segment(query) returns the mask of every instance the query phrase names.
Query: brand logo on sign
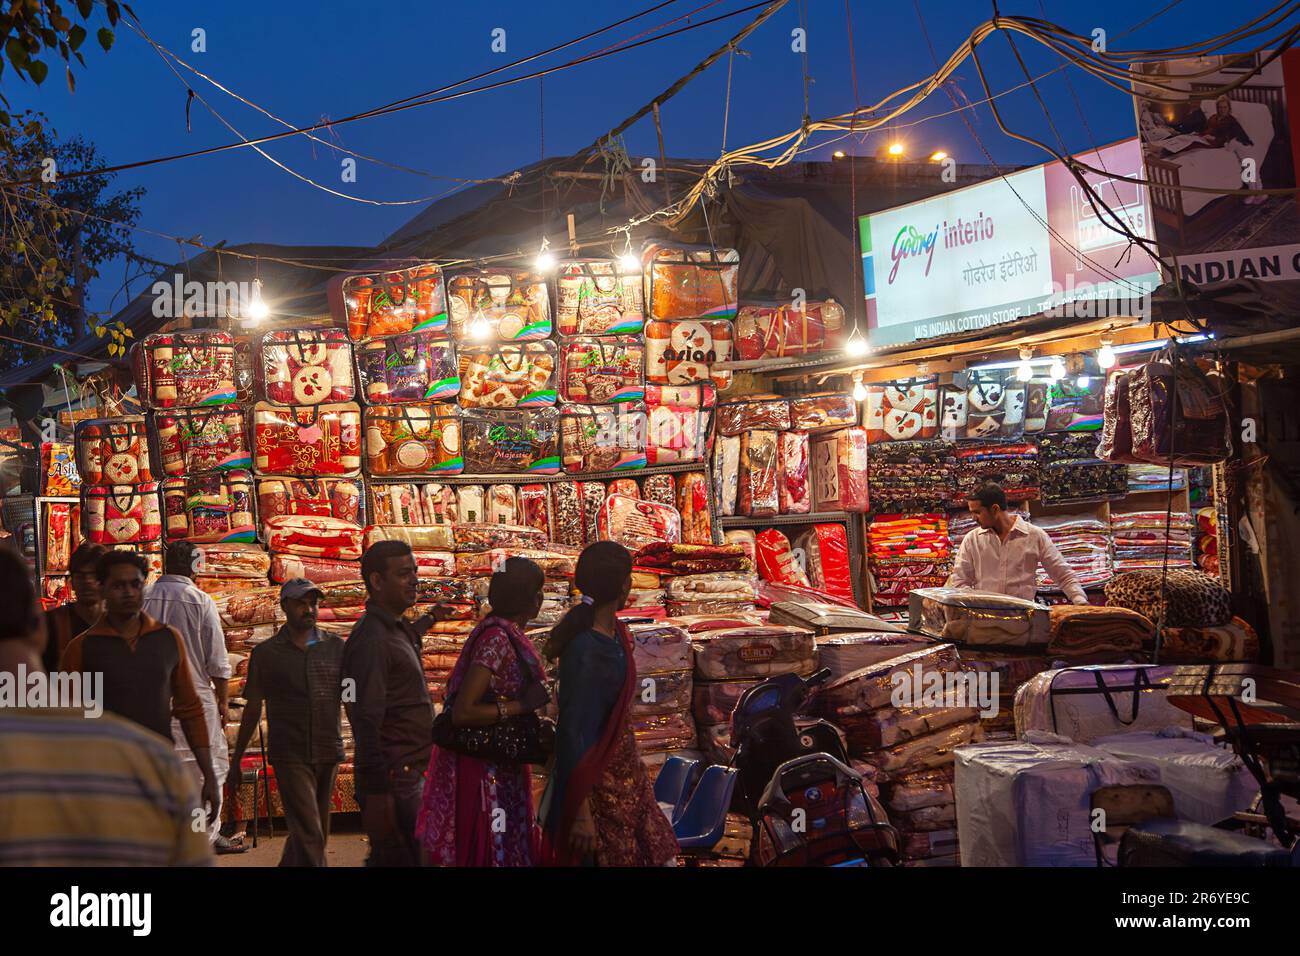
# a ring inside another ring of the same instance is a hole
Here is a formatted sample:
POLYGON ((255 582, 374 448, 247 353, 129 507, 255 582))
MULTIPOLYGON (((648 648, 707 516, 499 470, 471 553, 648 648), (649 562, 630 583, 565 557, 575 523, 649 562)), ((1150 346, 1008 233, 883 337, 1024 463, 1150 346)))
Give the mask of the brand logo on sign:
POLYGON ((676 349, 670 347, 664 349, 663 353, 666 361, 681 361, 701 363, 711 363, 717 360, 714 350, 703 350, 686 348, 676 349))
POLYGON ((913 226, 902 227, 896 235, 891 248, 892 267, 888 279, 889 284, 894 282, 903 259, 925 257, 925 268, 924 275, 928 275, 932 264, 933 254, 938 242, 939 230, 938 224, 929 234, 922 234, 913 226))
POLYGON ((741 647, 738 651, 738 656, 741 661, 747 663, 756 663, 770 661, 775 655, 775 648, 766 644, 754 644, 741 647))

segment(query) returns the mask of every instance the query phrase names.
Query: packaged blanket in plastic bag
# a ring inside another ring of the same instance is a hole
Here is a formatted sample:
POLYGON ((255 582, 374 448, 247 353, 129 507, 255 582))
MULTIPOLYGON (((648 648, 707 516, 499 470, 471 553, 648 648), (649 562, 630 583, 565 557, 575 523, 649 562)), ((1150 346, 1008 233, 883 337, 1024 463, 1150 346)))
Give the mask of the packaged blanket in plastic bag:
POLYGON ((488 486, 486 500, 487 521, 494 524, 517 525, 522 524, 518 503, 518 493, 515 485, 502 483, 488 486))
POLYGON ((720 434, 725 436, 742 435, 748 431, 758 429, 784 431, 790 428, 790 406, 788 400, 776 396, 757 395, 746 399, 723 402, 718 405, 717 419, 720 434))
POLYGON ((1176 386, 1174 367, 1167 359, 1157 358, 1138 369, 1128 378, 1133 454, 1144 462, 1167 465, 1172 457, 1174 465, 1194 465, 1213 464, 1226 460, 1232 452, 1228 409, 1222 397, 1227 385, 1217 385, 1190 360, 1178 362, 1176 386))
POLYGON ((154 476, 144 416, 123 416, 115 418, 93 419, 80 422, 75 426, 74 443, 76 447, 77 470, 83 484, 96 485, 104 484, 129 485, 153 482, 154 476))
POLYGON ((647 383, 671 386, 686 386, 711 382, 720 391, 730 387, 732 374, 730 370, 719 368, 717 364, 732 360, 732 325, 729 321, 690 320, 684 319, 667 321, 656 319, 647 323, 645 333, 645 374, 647 383))
POLYGON ((757 567, 763 578, 767 580, 809 588, 810 583, 803 567, 797 559, 789 540, 782 532, 774 528, 761 530, 756 536, 757 567))
POLYGON ((537 410, 477 410, 464 412, 461 419, 465 471, 469 474, 554 474, 560 472, 559 433, 559 416, 557 408, 551 407, 537 410))
POLYGON ((256 364, 257 388, 266 401, 279 405, 301 406, 353 401, 355 394, 351 346, 343 329, 336 328, 272 330, 258 339, 258 356, 256 364))
POLYGON ((646 500, 655 501, 665 504, 677 504, 678 483, 674 474, 658 474, 645 477, 642 483, 642 497, 646 500))
POLYGON ((681 542, 681 517, 675 508, 657 503, 638 500, 625 495, 613 494, 605 499, 599 513, 599 530, 601 539, 616 541, 634 552, 646 545, 658 542, 681 542))
POLYGON ((648 385, 646 389, 646 403, 648 411, 647 436, 647 462, 650 466, 704 461, 707 457, 712 444, 713 418, 716 402, 716 392, 712 386, 666 386, 648 385))
POLYGON ((287 554, 277 554, 271 557, 269 572, 272 582, 281 583, 298 578, 305 578, 316 584, 322 584, 343 581, 361 581, 360 561, 318 558, 287 554))
POLYGON ((818 393, 790 400, 791 429, 808 432, 831 430, 858 425, 858 404, 849 393, 818 393))
POLYGON ((1050 620, 1047 606, 1001 594, 956 588, 927 588, 913 590, 909 597, 909 625, 911 629, 944 640, 963 644, 1009 646, 1016 647, 1047 643, 1050 639, 1050 620))
POLYGON ((839 344, 844 328, 844 309, 833 300, 805 302, 800 308, 788 302, 747 303, 739 308, 736 320, 737 353, 741 359, 750 360, 811 354, 839 344))
POLYGON ((1193 716, 1167 702, 1166 697, 1174 667, 1123 664, 1080 666, 1042 672, 1029 679, 1016 692, 1014 710, 1017 736, 1037 731, 1055 734, 1083 743, 1090 743, 1099 737, 1144 731, 1158 732, 1170 727, 1193 728, 1193 716))
POLYGON ((455 351, 451 342, 429 333, 409 333, 380 339, 374 339, 356 346, 356 363, 365 401, 373 406, 416 402, 455 401, 461 387, 455 351))
POLYGON ((867 387, 866 427, 870 443, 905 440, 923 440, 935 438, 939 431, 939 411, 937 377, 890 383, 874 384, 867 387))
POLYGON ((630 470, 646 467, 646 453, 647 414, 641 403, 625 403, 620 405, 588 405, 566 404, 560 409, 561 451, 563 470, 568 474, 630 470))
POLYGON ((360 479, 338 478, 267 477, 256 480, 257 511, 264 530, 269 519, 283 515, 331 517, 359 526, 363 525, 362 500, 362 485, 360 479))
POLYGON ((379 476, 418 474, 450 475, 460 473, 465 466, 461 450, 461 431, 459 414, 455 405, 410 403, 409 404, 372 406, 364 411, 367 473, 379 476))
POLYGON ((368 339, 417 332, 436 332, 446 335, 448 320, 447 300, 442 269, 435 263, 429 262, 402 269, 340 276, 331 281, 327 288, 331 309, 335 319, 346 325, 349 337, 355 342, 362 342, 368 339))
POLYGON ((550 489, 553 498, 552 525, 554 539, 560 544, 582 547, 586 542, 584 531, 584 502, 579 482, 559 482, 550 489))
POLYGON ((371 525, 364 530, 364 543, 367 548, 380 541, 387 540, 403 541, 415 551, 450 551, 453 547, 453 526, 440 524, 419 526, 409 525, 371 525))
POLYGON ((255 449, 254 468, 259 475, 353 476, 360 472, 362 456, 360 408, 354 402, 305 406, 281 407, 262 402, 256 405, 253 412, 253 432, 255 449))
POLYGON ((235 384, 235 343, 230 332, 205 330, 158 333, 147 336, 131 348, 131 359, 140 401, 148 408, 194 407, 227 404, 237 401, 235 384))
POLYGON ((165 536, 168 541, 189 540, 199 542, 251 542, 256 540, 253 483, 251 475, 245 470, 213 474, 166 478, 161 485, 165 523, 165 536))
POLYGON ((773 626, 750 626, 706 632, 693 637, 696 679, 717 680, 764 677, 785 673, 797 673, 806 677, 816 668, 813 634, 796 628, 773 626))
POLYGON ((678 485, 676 506, 681 518, 683 543, 711 544, 713 540, 712 519, 709 504, 708 476, 701 472, 691 472, 680 476, 678 485))
POLYGON ((620 260, 596 258, 561 259, 556 270, 556 311, 555 322, 559 335, 566 337, 585 335, 634 335, 640 333, 644 324, 643 277, 639 263, 630 268, 620 260))
POLYGON ((473 485, 455 487, 456 505, 454 521, 474 524, 486 522, 486 490, 483 486, 473 485))
POLYGON ((551 341, 475 345, 462 344, 457 352, 460 385, 459 402, 465 408, 538 408, 555 404, 556 347, 551 341))
POLYGON ((867 448, 868 444, 866 429, 849 428, 828 434, 812 436, 811 461, 813 496, 813 512, 864 512, 868 510, 867 448))
POLYGON ((637 669, 637 687, 631 712, 634 717, 675 713, 689 714, 692 700, 692 673, 689 668, 675 671, 644 671, 637 669))
POLYGON ((507 549, 513 547, 541 550, 545 547, 546 535, 536 528, 486 523, 473 524, 466 522, 458 522, 451 529, 449 539, 457 553, 507 549))
POLYGON ((135 485, 109 485, 83 484, 81 491, 81 519, 86 539, 91 543, 115 546, 159 541, 163 532, 157 482, 135 485))
POLYGON ((436 483, 371 483, 370 488, 370 519, 375 524, 449 524, 455 520, 456 505, 455 489, 448 485, 436 483))
POLYGON ((737 513, 746 516, 776 516, 780 510, 779 481, 779 443, 778 432, 757 430, 746 433, 741 438, 739 487, 737 513))
POLYGON ((551 488, 547 484, 531 484, 518 487, 518 497, 520 524, 533 528, 545 535, 548 541, 552 539, 552 525, 551 488))
POLYGON ((687 632, 675 625, 658 623, 638 624, 634 623, 628 625, 633 651, 633 660, 638 674, 645 673, 688 670, 693 666, 692 648, 687 632))
POLYGON ((499 341, 517 341, 549 338, 552 331, 549 296, 546 282, 542 276, 523 270, 507 270, 493 271, 469 269, 455 271, 449 275, 447 282, 451 334, 456 341, 462 343, 495 339, 499 341))
POLYGON ((641 256, 649 315, 659 319, 688 319, 697 317, 731 320, 736 318, 739 256, 735 250, 655 241, 644 245, 641 256))
POLYGON ((308 557, 349 560, 359 560, 364 549, 364 530, 356 524, 333 517, 287 514, 271 518, 264 523, 265 544, 271 552, 295 554, 308 557))
POLYGON ((808 435, 800 432, 786 431, 779 433, 779 492, 780 510, 782 514, 806 514, 812 511, 812 492, 810 466, 810 445, 808 435))
POLYGON ((222 406, 208 409, 173 409, 154 414, 153 426, 157 435, 162 469, 165 475, 174 476, 226 470, 251 468, 252 459, 242 411, 236 406, 222 406))
POLYGON ((741 436, 719 436, 714 457, 714 477, 717 496, 719 513, 724 516, 734 516, 738 505, 740 466, 741 436))
POLYGON ((271 556, 259 545, 248 543, 200 543, 198 547, 194 571, 199 574, 229 578, 264 579, 272 565, 271 556))
POLYGON ((806 573, 811 586, 846 600, 854 601, 854 595, 847 537, 845 526, 835 523, 815 525, 796 539, 796 547, 803 552, 806 573))
POLYGON ((560 345, 558 383, 560 395, 564 401, 588 404, 615 404, 641 401, 645 396, 644 373, 644 346, 638 338, 584 336, 565 341, 560 345))

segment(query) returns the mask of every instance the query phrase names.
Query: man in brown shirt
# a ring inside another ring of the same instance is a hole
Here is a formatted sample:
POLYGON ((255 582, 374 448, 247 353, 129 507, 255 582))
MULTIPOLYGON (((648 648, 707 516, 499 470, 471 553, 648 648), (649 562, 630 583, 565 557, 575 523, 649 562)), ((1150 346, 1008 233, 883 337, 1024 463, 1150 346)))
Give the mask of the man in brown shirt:
POLYGON ((128 551, 110 551, 101 558, 96 569, 106 609, 98 622, 76 638, 64 650, 59 663, 59 671, 103 674, 103 709, 133 721, 171 740, 171 717, 178 719, 203 776, 201 797, 209 814, 218 806, 218 785, 213 768, 203 706, 193 685, 183 638, 171 627, 159 623, 141 610, 147 565, 143 557, 128 551))
POLYGON ((97 574, 97 563, 108 550, 104 545, 84 542, 73 551, 69 561, 69 571, 73 600, 46 612, 46 622, 49 639, 42 659, 47 673, 56 671, 60 656, 71 640, 92 626, 99 618, 102 611, 102 602, 97 574))

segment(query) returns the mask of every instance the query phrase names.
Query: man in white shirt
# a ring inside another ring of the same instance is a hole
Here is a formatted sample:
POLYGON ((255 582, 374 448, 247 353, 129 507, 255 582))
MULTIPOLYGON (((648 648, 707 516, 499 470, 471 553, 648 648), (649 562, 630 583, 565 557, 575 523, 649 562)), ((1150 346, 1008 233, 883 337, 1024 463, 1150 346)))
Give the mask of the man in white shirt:
POLYGON ((1028 523, 1022 516, 1008 512, 1005 493, 998 484, 990 482, 980 487, 968 500, 969 509, 980 527, 965 536, 959 549, 953 574, 949 580, 950 586, 998 593, 1027 600, 1036 600, 1037 570, 1040 562, 1073 604, 1088 604, 1087 598, 1075 575, 1044 530, 1028 523))
MULTIPOLYGON (((184 640, 196 691, 203 703, 210 742, 213 770, 218 781, 226 780, 229 769, 229 756, 224 728, 227 715, 228 680, 233 675, 225 644, 223 628, 214 599, 194 584, 193 579, 201 554, 192 542, 182 541, 168 545, 164 557, 164 574, 145 591, 142 609, 153 618, 176 629, 184 640)), ((197 762, 174 718, 172 732, 178 756, 184 765, 201 780, 197 762)), ((216 843, 218 852, 237 852, 238 848, 220 835, 221 807, 219 802, 209 823, 210 839, 216 843)))

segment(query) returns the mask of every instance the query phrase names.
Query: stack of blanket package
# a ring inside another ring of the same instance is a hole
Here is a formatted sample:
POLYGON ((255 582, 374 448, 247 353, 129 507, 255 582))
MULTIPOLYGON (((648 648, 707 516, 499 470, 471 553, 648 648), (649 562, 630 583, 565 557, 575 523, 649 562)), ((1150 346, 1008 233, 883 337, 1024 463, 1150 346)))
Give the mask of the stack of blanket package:
POLYGON ((952 550, 948 536, 948 523, 942 513, 905 515, 876 515, 868 529, 869 568, 875 584, 872 606, 897 607, 907 605, 909 592, 916 588, 941 587, 952 572, 952 550))
POLYGON ((1191 516, 1185 513, 1160 511, 1113 512, 1111 518, 1114 553, 1114 573, 1171 568, 1191 568, 1191 516))
MULTIPOLYGON (((1104 587, 1113 575, 1111 552, 1111 529, 1109 523, 1091 514, 1079 514, 1036 518, 1033 523, 1045 531, 1074 573, 1079 583, 1085 590, 1104 587)), ((1060 588, 1051 578, 1050 574, 1040 565, 1038 569, 1038 589, 1043 592, 1059 592, 1060 588)))

